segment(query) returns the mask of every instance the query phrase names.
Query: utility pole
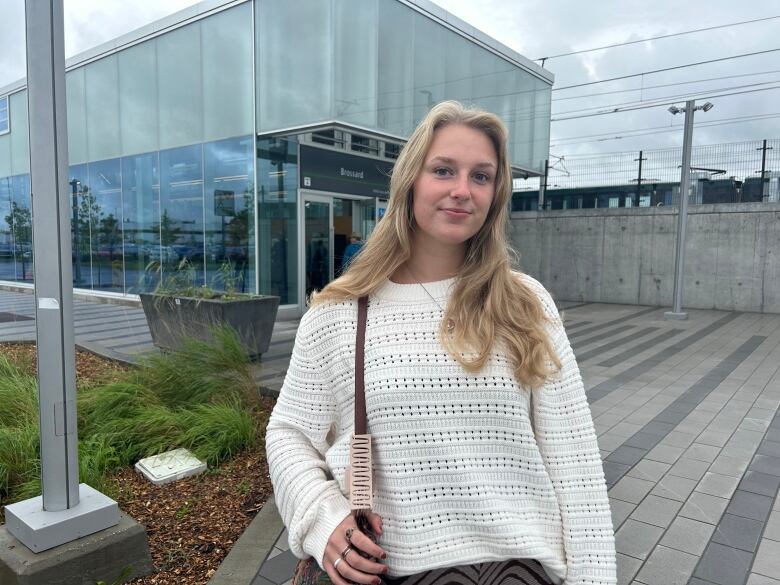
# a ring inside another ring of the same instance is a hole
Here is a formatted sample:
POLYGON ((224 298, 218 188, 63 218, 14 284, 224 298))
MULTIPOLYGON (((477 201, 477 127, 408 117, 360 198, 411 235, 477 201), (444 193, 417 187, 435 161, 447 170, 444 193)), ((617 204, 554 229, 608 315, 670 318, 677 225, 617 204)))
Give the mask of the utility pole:
POLYGON ((690 166, 694 117, 695 110, 700 109, 708 112, 714 105, 707 101, 703 106, 695 107, 695 100, 688 100, 683 110, 672 105, 668 110, 675 115, 681 112, 685 113, 683 152, 680 187, 680 198, 678 210, 678 221, 675 254, 675 274, 673 300, 673 310, 665 312, 664 318, 668 320, 682 320, 687 319, 688 314, 682 311, 682 306, 684 275, 684 256, 690 177, 690 166))
POLYGON ((764 138, 762 148, 756 149, 762 151, 762 158, 760 175, 761 179, 761 185, 762 201, 768 201, 768 184, 766 180, 766 158, 767 150, 771 150, 773 147, 767 147, 767 140, 764 138))
POLYGON ((639 207, 640 203, 641 194, 642 176, 642 163, 644 159, 642 149, 639 152, 639 158, 634 160, 639 160, 637 183, 637 187, 634 205, 634 207, 639 207))
POLYGON ((73 325, 73 308, 69 201, 65 85, 63 0, 25 0, 31 191, 33 206, 33 237, 38 379, 40 420, 40 448, 42 495, 6 506, 6 529, 33 552, 40 552, 115 525, 119 522, 118 506, 114 501, 79 481, 75 375, 75 347, 73 325))
POLYGON ((545 205, 545 201, 547 186, 549 170, 549 159, 545 159, 544 174, 540 181, 540 185, 538 203, 538 209, 543 210, 545 205))

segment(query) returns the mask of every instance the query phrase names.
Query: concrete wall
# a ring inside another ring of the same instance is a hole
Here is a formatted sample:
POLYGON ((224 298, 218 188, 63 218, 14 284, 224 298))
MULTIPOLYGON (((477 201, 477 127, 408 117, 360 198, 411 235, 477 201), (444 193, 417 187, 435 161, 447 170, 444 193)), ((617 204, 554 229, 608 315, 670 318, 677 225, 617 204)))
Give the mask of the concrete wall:
MULTIPOLYGON (((671 306, 674 282, 674 256, 677 220, 677 209, 671 207, 588 209, 512 213, 510 235, 513 246, 521 253, 521 268, 541 281, 558 300, 671 306)), ((687 227, 683 307, 780 313, 780 203, 742 203, 737 204, 699 205, 690 207, 687 227)))

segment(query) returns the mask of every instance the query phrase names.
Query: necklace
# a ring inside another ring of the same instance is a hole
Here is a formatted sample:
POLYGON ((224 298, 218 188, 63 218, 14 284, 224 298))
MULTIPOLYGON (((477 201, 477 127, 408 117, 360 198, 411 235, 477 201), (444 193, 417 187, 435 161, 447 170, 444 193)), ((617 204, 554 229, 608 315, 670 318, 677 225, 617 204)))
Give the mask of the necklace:
MULTIPOLYGON (((439 308, 443 314, 445 314, 445 310, 439 302, 432 296, 428 290, 422 283, 411 271, 407 265, 405 267, 408 273, 422 288, 425 292, 431 299, 439 308)), ((447 332, 450 336, 453 333, 455 326, 454 320, 448 317, 447 322, 447 332)))

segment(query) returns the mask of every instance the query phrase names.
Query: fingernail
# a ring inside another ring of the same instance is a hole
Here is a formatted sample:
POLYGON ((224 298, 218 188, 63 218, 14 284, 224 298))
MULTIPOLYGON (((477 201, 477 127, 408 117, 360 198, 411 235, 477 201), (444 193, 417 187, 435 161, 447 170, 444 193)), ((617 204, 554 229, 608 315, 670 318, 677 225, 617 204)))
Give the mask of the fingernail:
POLYGON ((381 555, 382 560, 387 558, 387 554, 383 552, 381 555))

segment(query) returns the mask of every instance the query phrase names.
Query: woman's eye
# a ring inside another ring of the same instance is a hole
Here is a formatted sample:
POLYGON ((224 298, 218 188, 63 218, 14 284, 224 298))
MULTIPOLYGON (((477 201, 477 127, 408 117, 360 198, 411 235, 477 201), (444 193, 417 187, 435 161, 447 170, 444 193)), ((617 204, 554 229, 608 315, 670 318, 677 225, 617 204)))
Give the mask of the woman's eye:
POLYGON ((474 176, 475 180, 480 183, 485 183, 489 181, 490 180, 490 176, 485 173, 476 173, 474 176))
POLYGON ((449 169, 445 167, 439 167, 434 169, 433 173, 439 176, 446 176, 450 173, 450 169, 449 169))

